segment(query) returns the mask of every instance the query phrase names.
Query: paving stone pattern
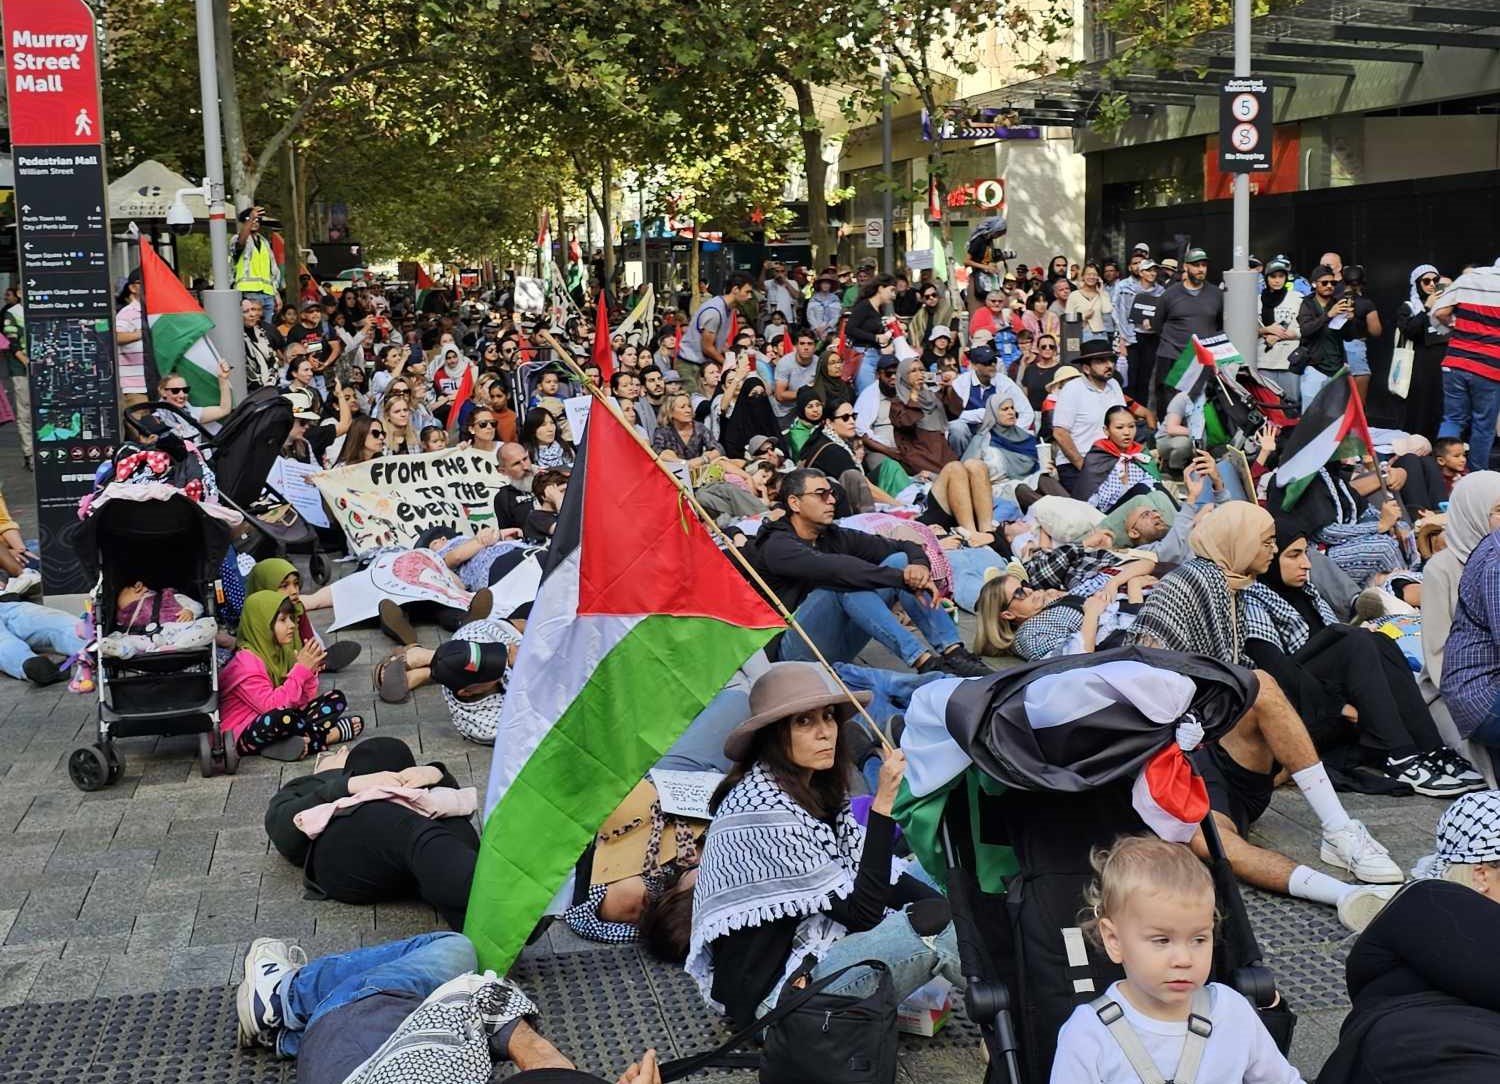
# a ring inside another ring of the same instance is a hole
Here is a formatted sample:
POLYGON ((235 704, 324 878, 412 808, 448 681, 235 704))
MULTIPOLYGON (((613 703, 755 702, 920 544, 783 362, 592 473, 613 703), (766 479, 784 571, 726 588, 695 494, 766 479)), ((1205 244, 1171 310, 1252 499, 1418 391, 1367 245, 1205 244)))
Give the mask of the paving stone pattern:
MULTIPOLYGON (((296 940, 313 957, 440 928, 432 908, 415 902, 361 908, 304 898, 299 873, 270 848, 261 823, 268 799, 281 784, 311 767, 248 757, 235 776, 200 777, 194 738, 131 739, 118 743, 126 762, 122 780, 103 791, 83 795, 66 778, 65 754, 95 733, 95 702, 60 685, 38 690, 0 675, 0 1082, 167 1080, 283 1081, 294 1074, 265 1056, 233 1050, 233 994, 250 940, 267 935, 296 940)), ((703 1012, 684 976, 649 961, 637 949, 591 946, 556 926, 527 950, 518 973, 537 989, 551 1035, 590 1068, 618 1073, 627 1054, 653 1042, 679 1056, 711 1044, 720 1027, 703 1012)), ((1347 1002, 1341 974, 1347 939, 1330 909, 1249 892, 1257 933, 1300 1019, 1292 1058, 1310 1080, 1334 1045, 1347 1002)), ((371 661, 390 646, 375 629, 337 633, 364 646, 362 657, 336 680, 371 733, 404 738, 423 761, 442 760, 462 785, 485 786, 491 751, 459 739, 434 688, 422 689, 406 705, 380 705, 371 691, 371 661)), ((1419 798, 1399 801, 1350 796, 1346 800, 1406 866, 1429 849, 1441 803, 1419 798)), ((944 1038, 903 1040, 902 1075, 908 1081, 980 1080, 976 1033, 960 1020, 944 1038)), ((1316 866, 1316 821, 1295 792, 1282 791, 1256 829, 1261 840, 1316 866)), ((0 430, 0 479, 13 512, 34 538, 32 475, 22 472, 12 427, 0 430)))

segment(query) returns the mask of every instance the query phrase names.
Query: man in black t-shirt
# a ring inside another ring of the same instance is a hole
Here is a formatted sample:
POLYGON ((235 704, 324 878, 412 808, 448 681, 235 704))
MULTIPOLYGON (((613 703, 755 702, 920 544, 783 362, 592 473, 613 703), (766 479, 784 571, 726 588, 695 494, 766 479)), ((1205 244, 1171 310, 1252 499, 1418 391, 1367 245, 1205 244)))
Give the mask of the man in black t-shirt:
POLYGON ((302 304, 298 323, 289 330, 286 336, 287 345, 302 343, 315 372, 321 375, 330 369, 342 350, 342 342, 335 337, 326 336, 323 331, 322 309, 317 302, 309 301, 302 304))
POLYGON ((506 481, 495 497, 496 526, 502 528, 524 528, 528 516, 536 506, 531 487, 537 473, 524 446, 518 443, 506 442, 500 448, 498 454, 500 470, 506 481))
POLYGON ((1169 284, 1157 302, 1156 320, 1142 330, 1159 335, 1154 377, 1155 401, 1150 405, 1160 418, 1175 391, 1164 383, 1178 356, 1193 336, 1206 337, 1219 334, 1222 329, 1223 309, 1223 291, 1207 285, 1208 255, 1202 248, 1191 248, 1184 256, 1184 281, 1169 284))

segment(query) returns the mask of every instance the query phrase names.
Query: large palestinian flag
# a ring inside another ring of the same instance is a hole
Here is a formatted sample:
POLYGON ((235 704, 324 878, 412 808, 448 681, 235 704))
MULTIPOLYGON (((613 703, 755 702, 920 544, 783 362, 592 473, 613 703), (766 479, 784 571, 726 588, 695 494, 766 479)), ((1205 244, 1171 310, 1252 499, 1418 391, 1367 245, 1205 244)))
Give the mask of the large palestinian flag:
POLYGON ((1219 366, 1240 361, 1240 356, 1227 335, 1222 334, 1203 338, 1193 335, 1168 372, 1166 383, 1194 398, 1200 394, 1206 381, 1219 366))
POLYGON ((1300 419, 1282 450, 1281 460, 1274 479, 1276 484, 1284 489, 1283 507, 1290 507, 1296 503, 1319 470, 1332 460, 1358 455, 1373 455, 1374 446, 1360 399, 1347 368, 1341 368, 1304 409, 1300 419))
POLYGON ((478 951, 481 966, 504 974, 602 822, 751 655, 785 625, 731 565, 690 509, 683 507, 675 484, 605 406, 594 402, 540 585, 508 686, 492 762, 483 834, 464 931, 478 951))
POLYGON ((148 238, 143 235, 140 240, 140 263, 142 274, 142 307, 146 317, 147 335, 153 360, 159 375, 181 374, 188 386, 190 402, 196 406, 211 406, 220 403, 219 377, 220 356, 207 335, 214 324, 173 271, 156 253, 148 238))

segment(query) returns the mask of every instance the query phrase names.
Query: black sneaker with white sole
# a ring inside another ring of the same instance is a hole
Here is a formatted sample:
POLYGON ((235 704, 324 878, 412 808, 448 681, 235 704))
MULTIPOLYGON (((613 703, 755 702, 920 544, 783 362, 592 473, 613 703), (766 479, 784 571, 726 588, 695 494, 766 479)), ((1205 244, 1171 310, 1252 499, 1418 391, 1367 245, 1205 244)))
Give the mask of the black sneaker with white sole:
POLYGON ((1430 797, 1450 798, 1467 792, 1471 786, 1448 774, 1444 767, 1429 755, 1414 754, 1404 758, 1387 760, 1385 770, 1387 777, 1409 785, 1416 793, 1430 797))

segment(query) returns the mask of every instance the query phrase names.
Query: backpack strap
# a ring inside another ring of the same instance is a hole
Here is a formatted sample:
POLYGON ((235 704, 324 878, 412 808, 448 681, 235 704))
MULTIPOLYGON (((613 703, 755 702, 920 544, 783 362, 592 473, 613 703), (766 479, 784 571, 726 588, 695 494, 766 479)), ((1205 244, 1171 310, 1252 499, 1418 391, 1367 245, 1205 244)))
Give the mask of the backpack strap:
POLYGON ((1194 1084, 1213 1028, 1210 1016, 1211 1002, 1207 989, 1200 987, 1192 997, 1183 1047, 1172 1080, 1166 1082, 1118 1003, 1108 994, 1095 999, 1089 1005, 1115 1040, 1142 1084, 1194 1084))
POLYGON ((1090 1006, 1116 1042, 1142 1084, 1168 1084, 1145 1049, 1138 1035, 1127 1019, 1121 1006, 1109 995, 1104 995, 1091 1001, 1090 1006))

